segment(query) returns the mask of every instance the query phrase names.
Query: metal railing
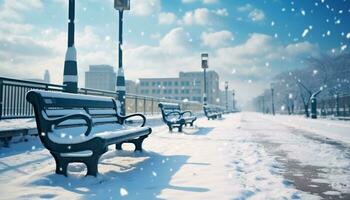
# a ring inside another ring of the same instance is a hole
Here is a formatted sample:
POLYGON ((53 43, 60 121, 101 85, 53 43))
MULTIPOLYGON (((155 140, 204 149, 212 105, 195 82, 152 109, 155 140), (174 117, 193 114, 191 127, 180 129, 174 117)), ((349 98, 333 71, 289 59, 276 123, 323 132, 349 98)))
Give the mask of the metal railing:
POLYGON ((43 82, 30 81, 8 78, 4 77, 0 77, 0 119, 17 118, 28 118, 34 116, 33 110, 31 105, 26 101, 25 96, 28 91, 32 89, 46 90, 55 91, 63 91, 64 86, 60 85, 43 83, 43 82))
MULTIPOLYGON (((3 77, 0 77, 0 120, 3 119, 28 118, 34 117, 34 113, 31 105, 26 101, 25 96, 28 91, 32 89, 46 90, 51 91, 63 91, 65 85, 50 84, 42 82, 30 81, 23 80, 3 77)), ((169 99, 145 96, 138 95, 134 94, 126 94, 126 113, 133 113, 137 112, 149 115, 159 114, 160 112, 158 105, 159 102, 163 102, 180 103, 182 110, 190 110, 194 112, 202 112, 203 108, 201 103, 188 101, 186 102, 178 100, 169 99)), ((87 88, 80 88, 78 92, 81 94, 112 97, 116 98, 117 96, 115 92, 111 91, 100 90, 87 88)))
MULTIPOLYGON (((178 100, 170 99, 145 96, 133 94, 126 94, 126 113, 142 113, 146 115, 150 115, 159 114, 160 112, 158 105, 160 102, 179 103, 182 109, 185 110, 191 110, 194 112, 202 112, 203 108, 201 103, 188 101, 186 102, 178 100)), ((78 93, 100 96, 106 96, 116 98, 117 96, 115 92, 88 88, 80 88, 78 93)))

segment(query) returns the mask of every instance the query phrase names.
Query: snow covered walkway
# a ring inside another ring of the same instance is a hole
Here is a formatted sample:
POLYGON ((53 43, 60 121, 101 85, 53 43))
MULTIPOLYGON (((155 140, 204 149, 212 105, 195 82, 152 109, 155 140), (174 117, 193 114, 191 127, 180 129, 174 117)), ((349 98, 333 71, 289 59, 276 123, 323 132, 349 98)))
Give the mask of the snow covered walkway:
MULTIPOLYGON (((54 161, 47 151, 42 146, 36 137, 26 142, 11 145, 8 149, 4 148, 0 149, 0 199, 159 199, 305 199, 317 199, 322 198, 342 199, 350 198, 350 144, 341 137, 327 137, 326 129, 320 136, 317 129, 304 128, 292 121, 286 123, 285 116, 272 117, 254 113, 237 113, 224 116, 222 120, 211 121, 201 118, 196 122, 197 127, 184 129, 184 133, 169 133, 167 127, 163 125, 153 127, 153 132, 149 138, 145 140, 143 153, 132 153, 132 146, 125 146, 129 151, 117 152, 112 150, 104 155, 99 164, 100 175, 96 178, 92 177, 84 177, 85 171, 85 166, 81 164, 74 164, 69 167, 70 173, 68 178, 54 174, 54 161)), ((332 128, 330 135, 342 135, 343 129, 332 128)), ((342 126, 350 128, 350 124, 343 124, 342 126)))

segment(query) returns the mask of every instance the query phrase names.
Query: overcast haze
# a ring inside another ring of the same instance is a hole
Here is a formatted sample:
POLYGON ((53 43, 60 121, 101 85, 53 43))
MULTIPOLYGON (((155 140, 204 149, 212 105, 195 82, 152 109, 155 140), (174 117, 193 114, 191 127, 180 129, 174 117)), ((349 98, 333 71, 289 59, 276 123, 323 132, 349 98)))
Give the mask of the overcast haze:
MULTIPOLYGON (((317 0, 300 2, 276 0, 265 1, 219 0, 131 0, 131 11, 126 11, 124 19, 124 63, 126 78, 133 80, 140 78, 161 77, 176 77, 180 71, 200 71, 200 52, 209 52, 209 68, 219 73, 221 90, 225 81, 229 81, 230 87, 236 90, 239 103, 242 104, 269 86, 270 78, 282 71, 305 67, 304 58, 324 54, 337 54, 348 49, 350 38, 350 27, 346 21, 350 19, 350 9, 349 2, 345 0, 317 0)), ((67 0, 44 1, 40 0, 0 0, 0 75, 18 78, 42 78, 45 69, 49 69, 53 83, 62 83, 64 57, 67 46, 67 0)), ((108 64, 117 67, 117 13, 114 9, 112 0, 76 0, 76 44, 78 56, 79 87, 84 87, 84 73, 90 64, 108 64)))

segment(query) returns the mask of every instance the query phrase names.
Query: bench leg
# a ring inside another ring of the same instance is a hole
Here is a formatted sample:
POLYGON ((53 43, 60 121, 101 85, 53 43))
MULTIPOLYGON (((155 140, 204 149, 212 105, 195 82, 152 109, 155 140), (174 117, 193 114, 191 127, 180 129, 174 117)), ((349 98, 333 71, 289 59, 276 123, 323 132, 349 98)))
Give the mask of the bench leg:
POLYGON ((180 125, 178 128, 178 132, 182 132, 183 128, 182 126, 184 125, 180 125))
POLYGON ((190 126, 193 127, 193 123, 194 122, 190 123, 190 126))
POLYGON ((55 160, 56 166, 56 171, 55 169, 56 174, 58 174, 62 175, 67 176, 67 169, 69 162, 67 159, 63 158, 62 157, 55 154, 52 154, 55 160))
POLYGON ((144 139, 148 137, 148 135, 144 135, 146 136, 142 136, 137 139, 136 138, 133 142, 135 146, 135 151, 143 152, 142 151, 142 146, 144 139))
POLYGON ((122 150, 122 144, 124 143, 117 143, 116 146, 116 150, 122 150))
POLYGON ((91 176, 95 176, 96 177, 98 173, 98 164, 100 156, 92 156, 94 157, 87 158, 84 162, 87 167, 87 172, 86 176, 91 175, 91 176))
POLYGON ((170 124, 169 127, 169 131, 172 132, 172 128, 170 124))

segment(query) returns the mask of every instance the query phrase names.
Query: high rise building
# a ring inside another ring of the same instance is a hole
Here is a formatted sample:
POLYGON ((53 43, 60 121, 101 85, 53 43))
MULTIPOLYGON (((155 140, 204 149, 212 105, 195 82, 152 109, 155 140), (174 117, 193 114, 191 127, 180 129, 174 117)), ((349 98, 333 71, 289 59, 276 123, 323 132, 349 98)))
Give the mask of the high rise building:
POLYGON ((50 77, 49 70, 45 70, 44 77, 44 82, 49 83, 50 83, 50 77))
MULTIPOLYGON (((147 96, 152 96, 164 98, 169 98, 179 100, 185 100, 201 102, 203 101, 204 84, 203 72, 180 72, 179 77, 173 78, 144 78, 140 79, 139 90, 138 89, 139 94, 147 96)), ((208 103, 213 104, 219 104, 219 78, 218 74, 214 71, 207 71, 207 89, 208 103)))
POLYGON ((89 67, 89 71, 85 72, 85 87, 88 88, 98 89, 111 91, 115 91, 116 83, 116 74, 113 67, 109 65, 90 65, 89 67))

